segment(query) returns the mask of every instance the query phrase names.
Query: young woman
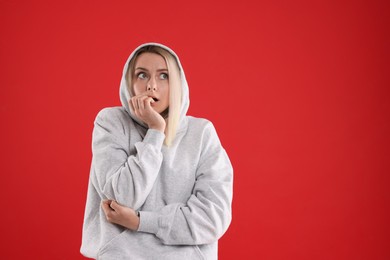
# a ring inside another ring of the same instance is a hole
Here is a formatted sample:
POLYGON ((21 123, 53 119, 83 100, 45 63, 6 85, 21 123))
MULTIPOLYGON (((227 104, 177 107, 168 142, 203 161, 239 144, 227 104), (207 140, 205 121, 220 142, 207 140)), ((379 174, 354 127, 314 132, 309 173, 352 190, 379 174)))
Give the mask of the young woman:
POLYGON ((227 229, 231 221, 231 210, 233 171, 228 157, 219 140, 212 123, 204 119, 196 118, 186 115, 189 105, 189 97, 188 88, 183 69, 176 54, 168 47, 155 43, 148 43, 140 46, 131 54, 125 65, 120 86, 121 107, 104 108, 96 117, 92 144, 93 155, 84 221, 81 251, 83 255, 91 258, 116 260, 121 259, 217 259, 218 240, 227 229))

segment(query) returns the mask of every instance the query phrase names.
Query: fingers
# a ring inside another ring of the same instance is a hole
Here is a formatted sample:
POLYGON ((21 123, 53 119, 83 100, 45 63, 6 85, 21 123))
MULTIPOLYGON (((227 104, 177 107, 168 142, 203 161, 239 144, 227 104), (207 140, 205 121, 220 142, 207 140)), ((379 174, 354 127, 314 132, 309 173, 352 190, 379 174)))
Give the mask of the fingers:
POLYGON ((149 93, 148 92, 144 92, 140 94, 132 97, 131 99, 134 100, 138 100, 140 98, 145 97, 149 97, 149 93))
POLYGON ((120 215, 118 211, 119 211, 121 206, 115 201, 111 200, 103 200, 101 204, 101 206, 105 214, 107 221, 111 222, 112 223, 117 223, 118 214, 119 215, 120 215))
POLYGON ((110 207, 110 205, 112 201, 110 200, 103 200, 102 203, 102 207, 110 207))
POLYGON ((132 111, 136 112, 135 111, 135 106, 134 105, 133 98, 131 98, 131 100, 130 98, 128 102, 131 107, 132 111))
POLYGON ((110 206, 113 210, 118 211, 119 210, 121 206, 115 201, 111 201, 110 206))
POLYGON ((152 97, 145 95, 140 95, 138 96, 132 97, 129 101, 131 108, 135 113, 137 116, 142 115, 143 111, 152 109, 150 104, 155 102, 152 97))
POLYGON ((130 106, 136 117, 148 125, 149 128, 157 129, 158 130, 164 132, 166 124, 163 117, 151 106, 155 102, 152 97, 149 96, 148 93, 142 93, 142 94, 132 97, 129 101, 130 106))
POLYGON ((134 209, 123 206, 112 200, 105 200, 103 201, 102 201, 101 205, 105 214, 107 221, 114 224, 117 224, 130 229, 133 230, 137 230, 139 226, 139 222, 140 220, 136 213, 134 209))
POLYGON ((142 96, 137 99, 138 102, 138 106, 140 110, 144 110, 147 102, 150 97, 146 96, 142 96))
POLYGON ((153 110, 152 109, 151 104, 152 103, 156 102, 152 99, 154 98, 148 96, 148 97, 145 98, 143 104, 144 102, 144 109, 145 109, 149 111, 153 110))
POLYGON ((106 216, 107 220, 111 221, 109 220, 110 216, 112 210, 113 211, 110 207, 110 205, 111 201, 109 200, 104 200, 103 202, 102 200, 101 206, 106 216))

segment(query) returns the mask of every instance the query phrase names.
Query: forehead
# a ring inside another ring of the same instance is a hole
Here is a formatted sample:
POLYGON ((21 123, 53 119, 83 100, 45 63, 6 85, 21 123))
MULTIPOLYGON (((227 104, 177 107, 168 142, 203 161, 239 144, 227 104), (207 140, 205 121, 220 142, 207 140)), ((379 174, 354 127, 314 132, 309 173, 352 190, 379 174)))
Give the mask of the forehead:
POLYGON ((166 63, 164 59, 161 55, 155 53, 151 53, 145 52, 147 53, 143 53, 138 56, 135 63, 135 68, 140 67, 147 69, 153 70, 156 69, 165 69, 167 68, 166 63))

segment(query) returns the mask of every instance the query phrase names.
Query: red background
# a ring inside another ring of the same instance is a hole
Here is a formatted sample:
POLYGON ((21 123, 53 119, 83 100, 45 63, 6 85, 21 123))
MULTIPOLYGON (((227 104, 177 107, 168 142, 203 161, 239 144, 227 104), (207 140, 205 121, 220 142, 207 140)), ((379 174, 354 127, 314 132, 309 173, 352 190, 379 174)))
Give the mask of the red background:
POLYGON ((186 3, 161 1, 12 1, 0 0, 1 131, 1 236, 0 252, 3 259, 84 259, 79 253, 84 209, 91 156, 91 132, 96 114, 103 107, 120 105, 118 91, 123 65, 131 51, 142 42, 155 41, 167 44, 178 53, 188 78, 191 102, 189 114, 210 119, 215 125, 234 166, 235 171, 233 223, 220 242, 219 259, 390 259, 389 194, 389 45, 389 1, 379 1, 210 1, 186 3))

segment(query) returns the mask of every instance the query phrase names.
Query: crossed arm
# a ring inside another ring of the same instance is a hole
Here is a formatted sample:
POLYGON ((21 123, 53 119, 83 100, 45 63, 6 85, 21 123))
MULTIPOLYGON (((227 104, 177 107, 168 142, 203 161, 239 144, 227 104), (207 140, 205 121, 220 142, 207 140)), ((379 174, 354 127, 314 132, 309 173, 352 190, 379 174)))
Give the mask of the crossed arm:
POLYGON ((101 204, 101 206, 106 216, 106 219, 111 223, 120 225, 129 229, 135 231, 138 229, 140 221, 138 214, 132 209, 131 208, 120 205, 115 201, 111 200, 103 200, 101 204))
MULTIPOLYGON (((192 195, 186 203, 175 203, 169 204, 157 211, 140 211, 140 218, 136 212, 144 202, 157 176, 162 160, 161 147, 164 135, 159 131, 149 130, 143 141, 136 144, 137 154, 131 157, 125 153, 126 148, 120 148, 120 144, 127 143, 116 135, 112 136, 110 129, 105 129, 113 122, 106 122, 102 120, 97 126, 105 137, 102 138, 101 148, 102 154, 97 153, 97 160, 102 159, 100 172, 96 172, 95 186, 99 188, 104 199, 101 204, 102 209, 108 221, 135 231, 155 234, 166 245, 187 245, 212 243, 221 237, 231 222, 231 210, 233 171, 229 160, 224 150, 221 146, 214 128, 211 123, 207 123, 204 128, 201 162, 197 169, 196 180, 192 195), (109 172, 113 168, 113 162, 117 165, 123 164, 116 172, 109 172), (106 161, 114 154, 120 154, 118 159, 106 161), (120 187, 121 183, 129 183, 124 187, 120 187), (160 139, 158 142, 152 138, 160 139), (107 168, 110 163, 112 168, 107 168)), ((105 118, 110 121, 112 116, 105 118)))

